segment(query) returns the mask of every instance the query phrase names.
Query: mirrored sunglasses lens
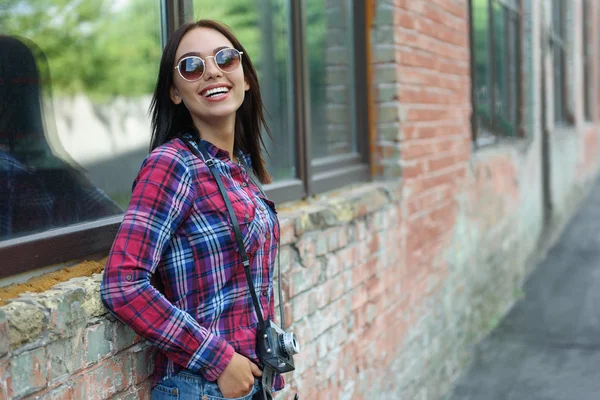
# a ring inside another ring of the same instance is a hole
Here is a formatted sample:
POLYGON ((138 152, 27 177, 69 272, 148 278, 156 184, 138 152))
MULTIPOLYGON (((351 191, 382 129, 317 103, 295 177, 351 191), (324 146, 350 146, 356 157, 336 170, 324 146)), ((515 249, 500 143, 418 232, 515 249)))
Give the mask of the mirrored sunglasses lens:
POLYGON ((223 49, 216 54, 215 57, 216 62, 219 67, 222 71, 229 72, 233 71, 239 67, 241 62, 241 54, 237 50, 233 49, 223 49))
POLYGON ((204 64, 203 60, 197 57, 191 57, 185 59, 180 62, 179 66, 179 70, 184 79, 191 80, 195 80, 199 79, 202 75, 204 71, 204 64))

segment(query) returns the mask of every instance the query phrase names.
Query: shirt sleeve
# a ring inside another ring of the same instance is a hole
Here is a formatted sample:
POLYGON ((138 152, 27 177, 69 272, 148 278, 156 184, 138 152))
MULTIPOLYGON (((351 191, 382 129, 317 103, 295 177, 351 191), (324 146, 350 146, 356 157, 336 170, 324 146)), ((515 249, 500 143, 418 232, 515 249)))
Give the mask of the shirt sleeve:
POLYGON ((230 361, 234 353, 233 347, 222 338, 210 332, 199 324, 186 312, 176 307, 150 284, 150 278, 155 272, 171 236, 191 211, 195 196, 190 172, 184 161, 177 153, 158 150, 149 155, 145 161, 134 183, 132 198, 114 242, 107 261, 100 292, 103 303, 115 316, 160 349, 175 362, 214 381, 223 371, 230 361))

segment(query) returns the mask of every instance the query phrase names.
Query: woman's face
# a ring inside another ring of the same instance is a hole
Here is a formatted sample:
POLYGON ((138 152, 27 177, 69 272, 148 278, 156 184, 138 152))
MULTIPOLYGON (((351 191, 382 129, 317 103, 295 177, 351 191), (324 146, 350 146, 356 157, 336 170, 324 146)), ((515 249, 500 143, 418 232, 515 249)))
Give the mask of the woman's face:
POLYGON ((235 113, 241 105, 244 99, 245 93, 250 87, 245 80, 242 66, 231 72, 224 73, 216 66, 214 56, 221 48, 234 48, 233 44, 221 33, 210 28, 199 27, 191 30, 184 35, 177 49, 174 67, 178 65, 180 60, 189 56, 200 56, 205 62, 205 71, 199 80, 192 82, 184 80, 176 69, 173 70, 174 78, 174 83, 170 93, 171 100, 176 104, 183 102, 189 111, 196 126, 200 124, 220 124, 224 119, 235 118, 235 113), (216 88, 225 89, 220 91, 225 93, 214 94, 216 88))

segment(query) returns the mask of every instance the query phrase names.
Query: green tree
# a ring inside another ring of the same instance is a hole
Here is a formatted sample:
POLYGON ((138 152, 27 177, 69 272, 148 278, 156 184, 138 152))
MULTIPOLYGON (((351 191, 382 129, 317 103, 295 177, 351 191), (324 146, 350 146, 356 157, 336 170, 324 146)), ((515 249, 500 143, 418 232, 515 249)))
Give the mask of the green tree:
POLYGON ((157 11, 153 13, 146 0, 128 0, 122 9, 115 8, 113 1, 95 0, 6 0, 0 19, 0 30, 9 34, 25 37, 37 45, 46 56, 50 69, 53 92, 60 95, 86 94, 97 99, 120 95, 130 97, 151 93, 155 82, 161 52, 159 31, 160 27, 157 11))

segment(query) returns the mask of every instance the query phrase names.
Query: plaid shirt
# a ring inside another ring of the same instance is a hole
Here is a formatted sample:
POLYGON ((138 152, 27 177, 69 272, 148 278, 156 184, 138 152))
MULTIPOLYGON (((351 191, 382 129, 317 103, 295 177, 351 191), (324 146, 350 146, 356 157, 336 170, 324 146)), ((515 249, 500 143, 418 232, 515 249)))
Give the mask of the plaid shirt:
MULTIPOLYGON (((180 139, 175 139, 156 149, 146 158, 134 183, 132 198, 109 254, 101 288, 101 297, 106 307, 117 317, 158 348, 154 384, 170 377, 185 368, 202 375, 210 381, 215 381, 229 363, 235 351, 258 363, 257 346, 257 319, 229 215, 215 180, 204 162, 196 157, 180 139), (163 287, 160 293, 149 281, 156 273, 163 287)), ((220 173, 239 222, 250 263, 255 286, 265 319, 274 318, 273 273, 279 235, 275 204, 264 198, 242 167, 231 162, 229 153, 203 141, 220 173)), ((275 391, 283 387, 283 378, 277 375, 274 382, 275 391)), ((244 154, 245 163, 250 166, 250 158, 244 154)))

